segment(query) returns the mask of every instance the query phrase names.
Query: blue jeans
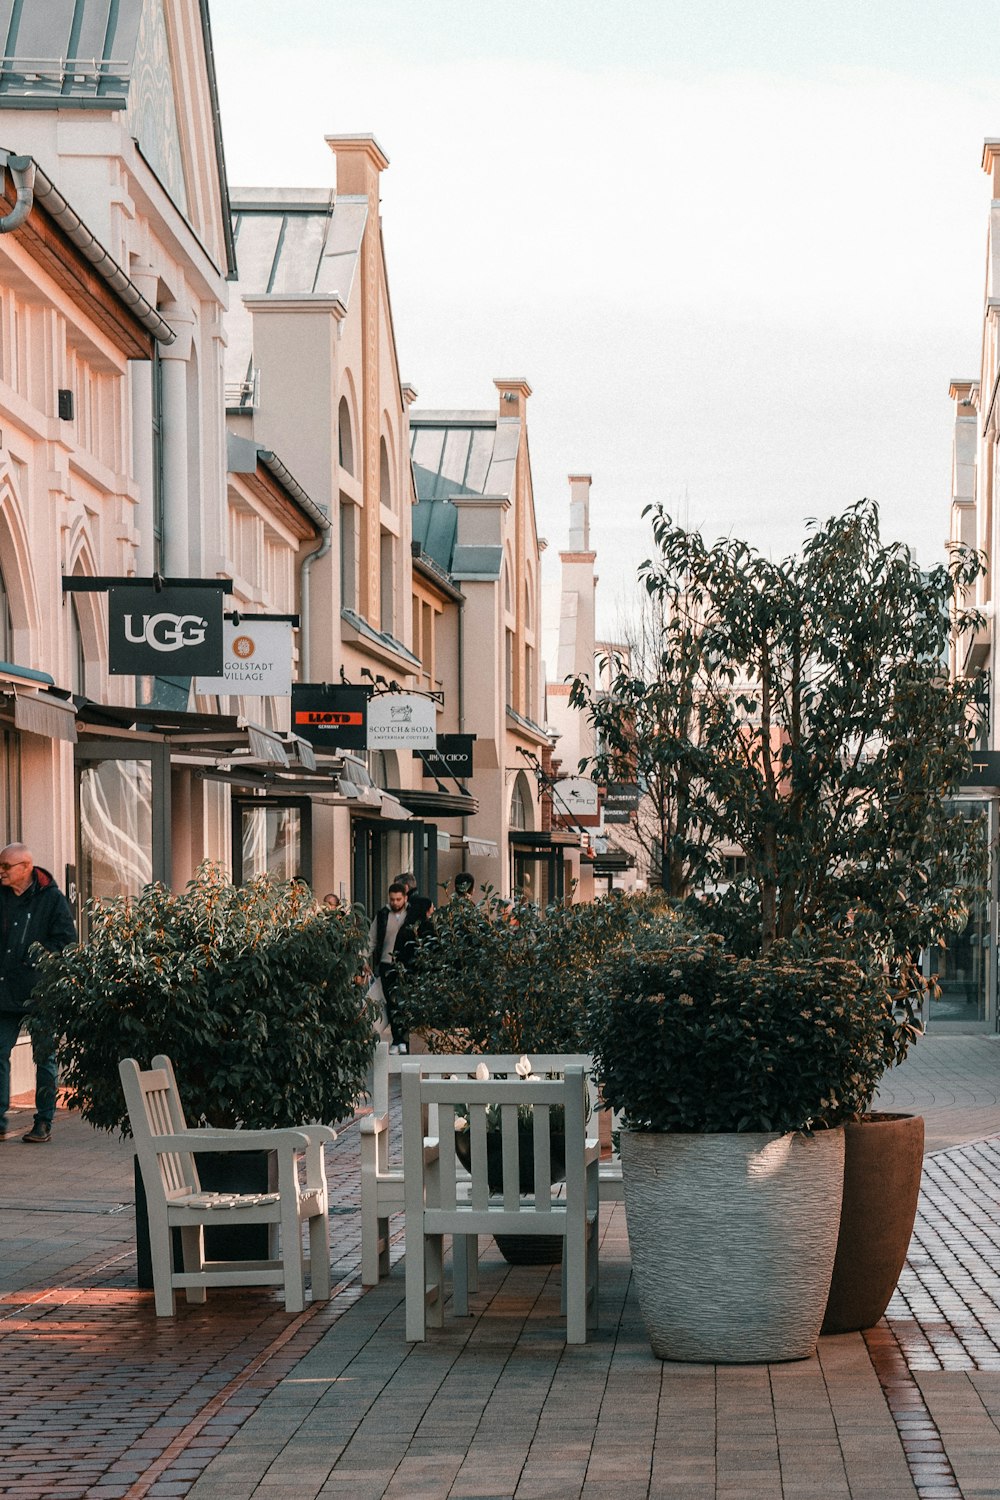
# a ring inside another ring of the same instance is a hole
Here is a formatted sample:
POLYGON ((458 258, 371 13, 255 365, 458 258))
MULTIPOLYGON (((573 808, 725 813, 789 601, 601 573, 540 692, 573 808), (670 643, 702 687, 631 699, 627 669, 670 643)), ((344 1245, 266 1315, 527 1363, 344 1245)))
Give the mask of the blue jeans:
MULTIPOLYGON (((54 1044, 51 1039, 32 1040, 32 1053, 36 1071, 35 1119, 50 1126, 54 1117, 56 1100, 57 1067, 54 1044)), ((10 1100, 11 1055, 21 1030, 22 1017, 0 1012, 0 1128, 5 1127, 10 1100)))

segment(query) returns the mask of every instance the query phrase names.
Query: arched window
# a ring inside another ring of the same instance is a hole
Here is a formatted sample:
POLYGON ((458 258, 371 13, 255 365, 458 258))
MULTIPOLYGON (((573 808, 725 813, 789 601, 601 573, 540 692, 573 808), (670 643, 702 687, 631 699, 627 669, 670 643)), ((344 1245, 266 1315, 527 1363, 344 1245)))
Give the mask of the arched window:
POLYGON ((354 453, 353 436, 349 406, 346 397, 342 397, 339 404, 338 413, 338 459, 340 467, 353 476, 354 472, 354 453))
POLYGON ((524 830, 528 828, 528 808, 520 775, 515 780, 511 796, 509 821, 511 829, 524 830))
POLYGON ((380 504, 388 509, 392 509, 393 498, 392 494, 391 471, 386 443, 384 437, 380 441, 380 465, 379 480, 380 504))
POLYGON ((389 530, 381 530, 380 538, 380 627, 383 632, 391 635, 395 635, 395 538, 389 530))
POLYGON ((74 694, 86 697, 86 657, 78 605, 76 597, 70 594, 71 659, 70 663, 71 681, 71 688, 74 694))
POLYGON ((10 663, 13 659, 13 628, 8 595, 2 571, 0 569, 0 660, 10 663))

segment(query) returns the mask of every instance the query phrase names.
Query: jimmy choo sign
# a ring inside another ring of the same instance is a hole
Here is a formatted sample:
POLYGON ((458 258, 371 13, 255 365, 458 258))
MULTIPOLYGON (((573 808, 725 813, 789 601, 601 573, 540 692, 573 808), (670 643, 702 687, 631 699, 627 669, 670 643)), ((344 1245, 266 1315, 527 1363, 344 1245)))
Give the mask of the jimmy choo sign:
POLYGON ((147 586, 121 586, 108 589, 109 669, 111 674, 189 676, 200 674, 222 675, 223 667, 223 585, 218 587, 153 589, 147 586))

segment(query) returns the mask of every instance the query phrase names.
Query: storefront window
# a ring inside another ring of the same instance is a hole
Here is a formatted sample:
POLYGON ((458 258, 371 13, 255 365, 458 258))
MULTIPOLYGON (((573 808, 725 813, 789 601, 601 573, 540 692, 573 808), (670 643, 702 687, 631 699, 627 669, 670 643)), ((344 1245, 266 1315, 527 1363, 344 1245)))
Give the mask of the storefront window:
MULTIPOLYGON (((993 1020, 991 997, 994 985, 990 915, 991 899, 986 894, 973 904, 965 930, 949 935, 946 948, 931 950, 930 971, 941 993, 929 1001, 928 1022, 931 1029, 940 1022, 982 1024, 993 1020)), ((954 805, 970 820, 981 820, 983 839, 990 839, 991 807, 988 801, 971 799, 954 805)))
POLYGON ((153 879, 152 856, 153 815, 152 810, 152 768, 148 760, 101 760, 79 768, 79 815, 80 819, 79 868, 81 891, 84 900, 136 894, 153 879))
POLYGON ((239 838, 235 874, 239 883, 245 883, 263 874, 280 881, 288 881, 298 877, 311 881, 311 852, 309 806, 308 801, 285 802, 269 801, 234 803, 234 813, 238 820, 239 838))

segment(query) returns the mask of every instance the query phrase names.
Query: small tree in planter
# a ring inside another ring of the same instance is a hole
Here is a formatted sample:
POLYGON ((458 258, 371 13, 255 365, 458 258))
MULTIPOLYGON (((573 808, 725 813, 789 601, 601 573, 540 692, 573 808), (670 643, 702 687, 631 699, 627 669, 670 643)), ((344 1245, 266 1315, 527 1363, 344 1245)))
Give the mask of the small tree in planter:
MULTIPOLYGON (((660 677, 684 681, 693 709, 686 732, 643 748, 667 762, 670 775, 683 778, 687 826, 719 848, 737 846, 746 857, 746 872, 720 896, 711 888, 712 860, 702 863, 701 916, 741 954, 766 957, 778 943, 855 957, 870 977, 891 976, 908 1022, 881 1028, 881 1067, 901 1061, 914 1034, 915 954, 964 926, 971 900, 983 888, 988 858, 984 830, 948 802, 962 781, 983 716, 982 682, 948 679, 945 662, 950 633, 971 628, 976 616, 961 613, 961 600, 981 569, 981 557, 956 547, 947 566, 922 571, 902 546, 882 543, 875 504, 864 501, 812 531, 800 555, 774 563, 733 538, 707 545, 656 507, 652 526, 660 557, 641 568, 647 589, 673 626, 664 636, 660 677)), ((923 1138, 922 1120, 883 1120, 877 1132, 849 1123, 846 1192, 827 1331, 867 1326, 882 1314, 905 1256, 917 1203, 923 1138)), ((607 747, 596 762, 599 776, 628 760, 646 684, 634 678, 616 686, 622 701, 596 699, 582 680, 574 684, 573 700, 588 707, 607 747)))
POLYGON ((686 833, 676 857, 687 856, 693 890, 711 890, 719 876, 705 850, 735 845, 746 854, 746 870, 709 913, 709 920, 747 954, 766 953, 773 943, 805 931, 835 934, 861 954, 866 943, 892 971, 963 924, 986 871, 982 829, 949 804, 969 765, 984 706, 980 680, 948 680, 945 664, 950 631, 970 628, 976 617, 958 615, 959 600, 982 568, 979 556, 956 547, 948 565, 922 571, 902 545, 882 543, 876 505, 866 500, 812 530, 800 554, 774 563, 733 538, 706 545, 700 535, 675 525, 661 507, 653 508, 653 531, 660 555, 639 570, 665 621, 658 675, 650 683, 624 673, 609 698, 594 694, 583 679, 574 684, 573 701, 588 710, 605 747, 594 763, 601 778, 652 756, 668 786, 683 781, 686 833), (642 704, 662 696, 661 678, 688 710, 669 735, 643 734, 642 704))
POLYGON ((640 1305, 655 1354, 662 1358, 715 1362, 761 1362, 806 1357, 813 1351, 824 1314, 838 1240, 844 1155, 842 1121, 867 1108, 883 1071, 887 1012, 885 987, 844 959, 797 962, 777 944, 765 959, 741 959, 724 951, 717 936, 696 936, 663 950, 618 954, 595 978, 590 1011, 590 1040, 607 1107, 624 1111, 621 1147, 626 1218, 640 1305))
POLYGON ((434 914, 434 934, 421 947, 417 962, 403 980, 402 999, 409 1029, 423 1032, 432 1052, 577 1053, 586 1050, 585 1020, 587 995, 595 968, 628 936, 634 941, 643 933, 655 932, 662 943, 685 925, 660 897, 629 896, 615 893, 596 902, 540 908, 524 898, 509 905, 489 895, 481 904, 455 899, 434 914))
POLYGON ((180 894, 150 885, 137 897, 90 903, 87 942, 39 959, 40 978, 33 997, 32 1022, 60 1037, 59 1058, 70 1104, 96 1127, 127 1133, 128 1123, 118 1071, 119 1059, 132 1055, 145 1062, 160 1051, 172 1057, 188 1116, 216 1127, 280 1128, 308 1120, 331 1122, 349 1113, 364 1085, 374 1045, 374 1022, 359 982, 366 936, 361 918, 352 911, 329 912, 317 906, 306 886, 276 884, 265 877, 235 888, 216 867, 206 864, 180 894))

